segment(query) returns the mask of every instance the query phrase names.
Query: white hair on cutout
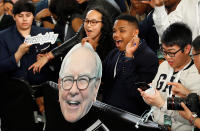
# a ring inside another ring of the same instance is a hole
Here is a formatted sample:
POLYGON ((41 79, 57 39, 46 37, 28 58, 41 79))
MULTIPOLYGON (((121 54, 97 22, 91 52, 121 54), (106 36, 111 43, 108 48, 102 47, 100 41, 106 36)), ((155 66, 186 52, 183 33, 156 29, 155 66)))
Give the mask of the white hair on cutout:
POLYGON ((62 63, 61 66, 59 74, 59 77, 62 78, 64 77, 64 68, 67 62, 69 57, 71 56, 73 52, 80 48, 85 48, 89 49, 90 52, 95 56, 96 64, 96 76, 97 78, 101 78, 102 76, 102 65, 100 57, 98 55, 93 48, 90 43, 87 42, 83 45, 80 43, 74 46, 67 54, 64 58, 62 63))

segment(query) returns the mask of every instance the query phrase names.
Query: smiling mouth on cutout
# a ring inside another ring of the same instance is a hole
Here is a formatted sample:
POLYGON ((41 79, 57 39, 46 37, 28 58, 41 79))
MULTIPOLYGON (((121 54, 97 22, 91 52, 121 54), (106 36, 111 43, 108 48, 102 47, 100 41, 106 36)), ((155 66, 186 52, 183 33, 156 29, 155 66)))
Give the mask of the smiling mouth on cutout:
POLYGON ((81 103, 78 101, 74 101, 66 100, 65 102, 71 107, 78 107, 81 103))

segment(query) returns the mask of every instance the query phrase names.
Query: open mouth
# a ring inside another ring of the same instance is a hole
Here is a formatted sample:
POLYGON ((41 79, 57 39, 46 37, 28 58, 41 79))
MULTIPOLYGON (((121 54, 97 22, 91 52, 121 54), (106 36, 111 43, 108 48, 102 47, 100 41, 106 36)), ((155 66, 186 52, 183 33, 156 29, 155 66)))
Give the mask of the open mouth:
POLYGON ((122 40, 115 40, 116 46, 119 47, 122 42, 122 40))
POLYGON ((88 29, 86 30, 89 34, 90 33, 93 31, 88 29))
POLYGON ((80 105, 80 102, 78 101, 66 101, 67 104, 71 106, 76 106, 80 105))
POLYGON ((169 66, 170 65, 173 65, 173 62, 172 61, 168 61, 169 66))

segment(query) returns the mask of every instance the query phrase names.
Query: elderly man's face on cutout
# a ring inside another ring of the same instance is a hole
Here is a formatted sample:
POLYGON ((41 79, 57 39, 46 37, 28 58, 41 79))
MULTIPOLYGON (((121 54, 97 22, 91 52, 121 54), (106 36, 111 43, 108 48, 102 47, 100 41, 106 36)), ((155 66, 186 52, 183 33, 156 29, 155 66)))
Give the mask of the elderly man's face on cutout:
POLYGON ((72 52, 71 56, 69 56, 66 63, 64 67, 64 78, 68 77, 73 79, 74 77, 74 82, 71 88, 66 90, 66 88, 69 84, 66 81, 70 80, 68 79, 65 80, 61 78, 59 81, 59 100, 62 112, 66 120, 73 123, 79 120, 87 114, 96 98, 98 91, 99 86, 100 84, 100 80, 95 78, 97 74, 96 69, 96 62, 95 55, 91 53, 88 49, 84 48, 80 48, 72 52), (79 89, 81 88, 82 80, 82 76, 89 78, 88 84, 87 88, 83 89, 79 89), (80 78, 79 81, 75 81, 79 78, 80 78))

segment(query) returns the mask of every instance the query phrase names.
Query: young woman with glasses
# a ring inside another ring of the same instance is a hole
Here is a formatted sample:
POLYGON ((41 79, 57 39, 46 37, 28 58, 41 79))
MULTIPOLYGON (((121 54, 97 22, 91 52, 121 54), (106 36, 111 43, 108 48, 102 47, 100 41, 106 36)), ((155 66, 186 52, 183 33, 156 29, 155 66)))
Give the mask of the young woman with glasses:
MULTIPOLYGON (((114 43, 112 37, 112 20, 108 13, 106 12, 104 8, 100 6, 95 6, 97 7, 91 8, 86 12, 85 18, 83 24, 84 25, 83 28, 85 28, 78 33, 82 34, 79 36, 82 37, 82 43, 84 43, 86 41, 92 44, 92 45, 102 60, 105 58, 109 51, 111 51, 114 47, 114 43)), ((64 44, 59 47, 55 49, 54 49, 45 55, 39 58, 38 61, 29 67, 29 71, 32 68, 34 73, 39 72, 40 72, 41 68, 52 59, 62 54, 63 56, 66 52, 67 51, 62 49, 65 49, 67 45, 68 46, 67 44, 64 44)), ((78 44, 80 41, 77 42, 77 43, 78 44)))

